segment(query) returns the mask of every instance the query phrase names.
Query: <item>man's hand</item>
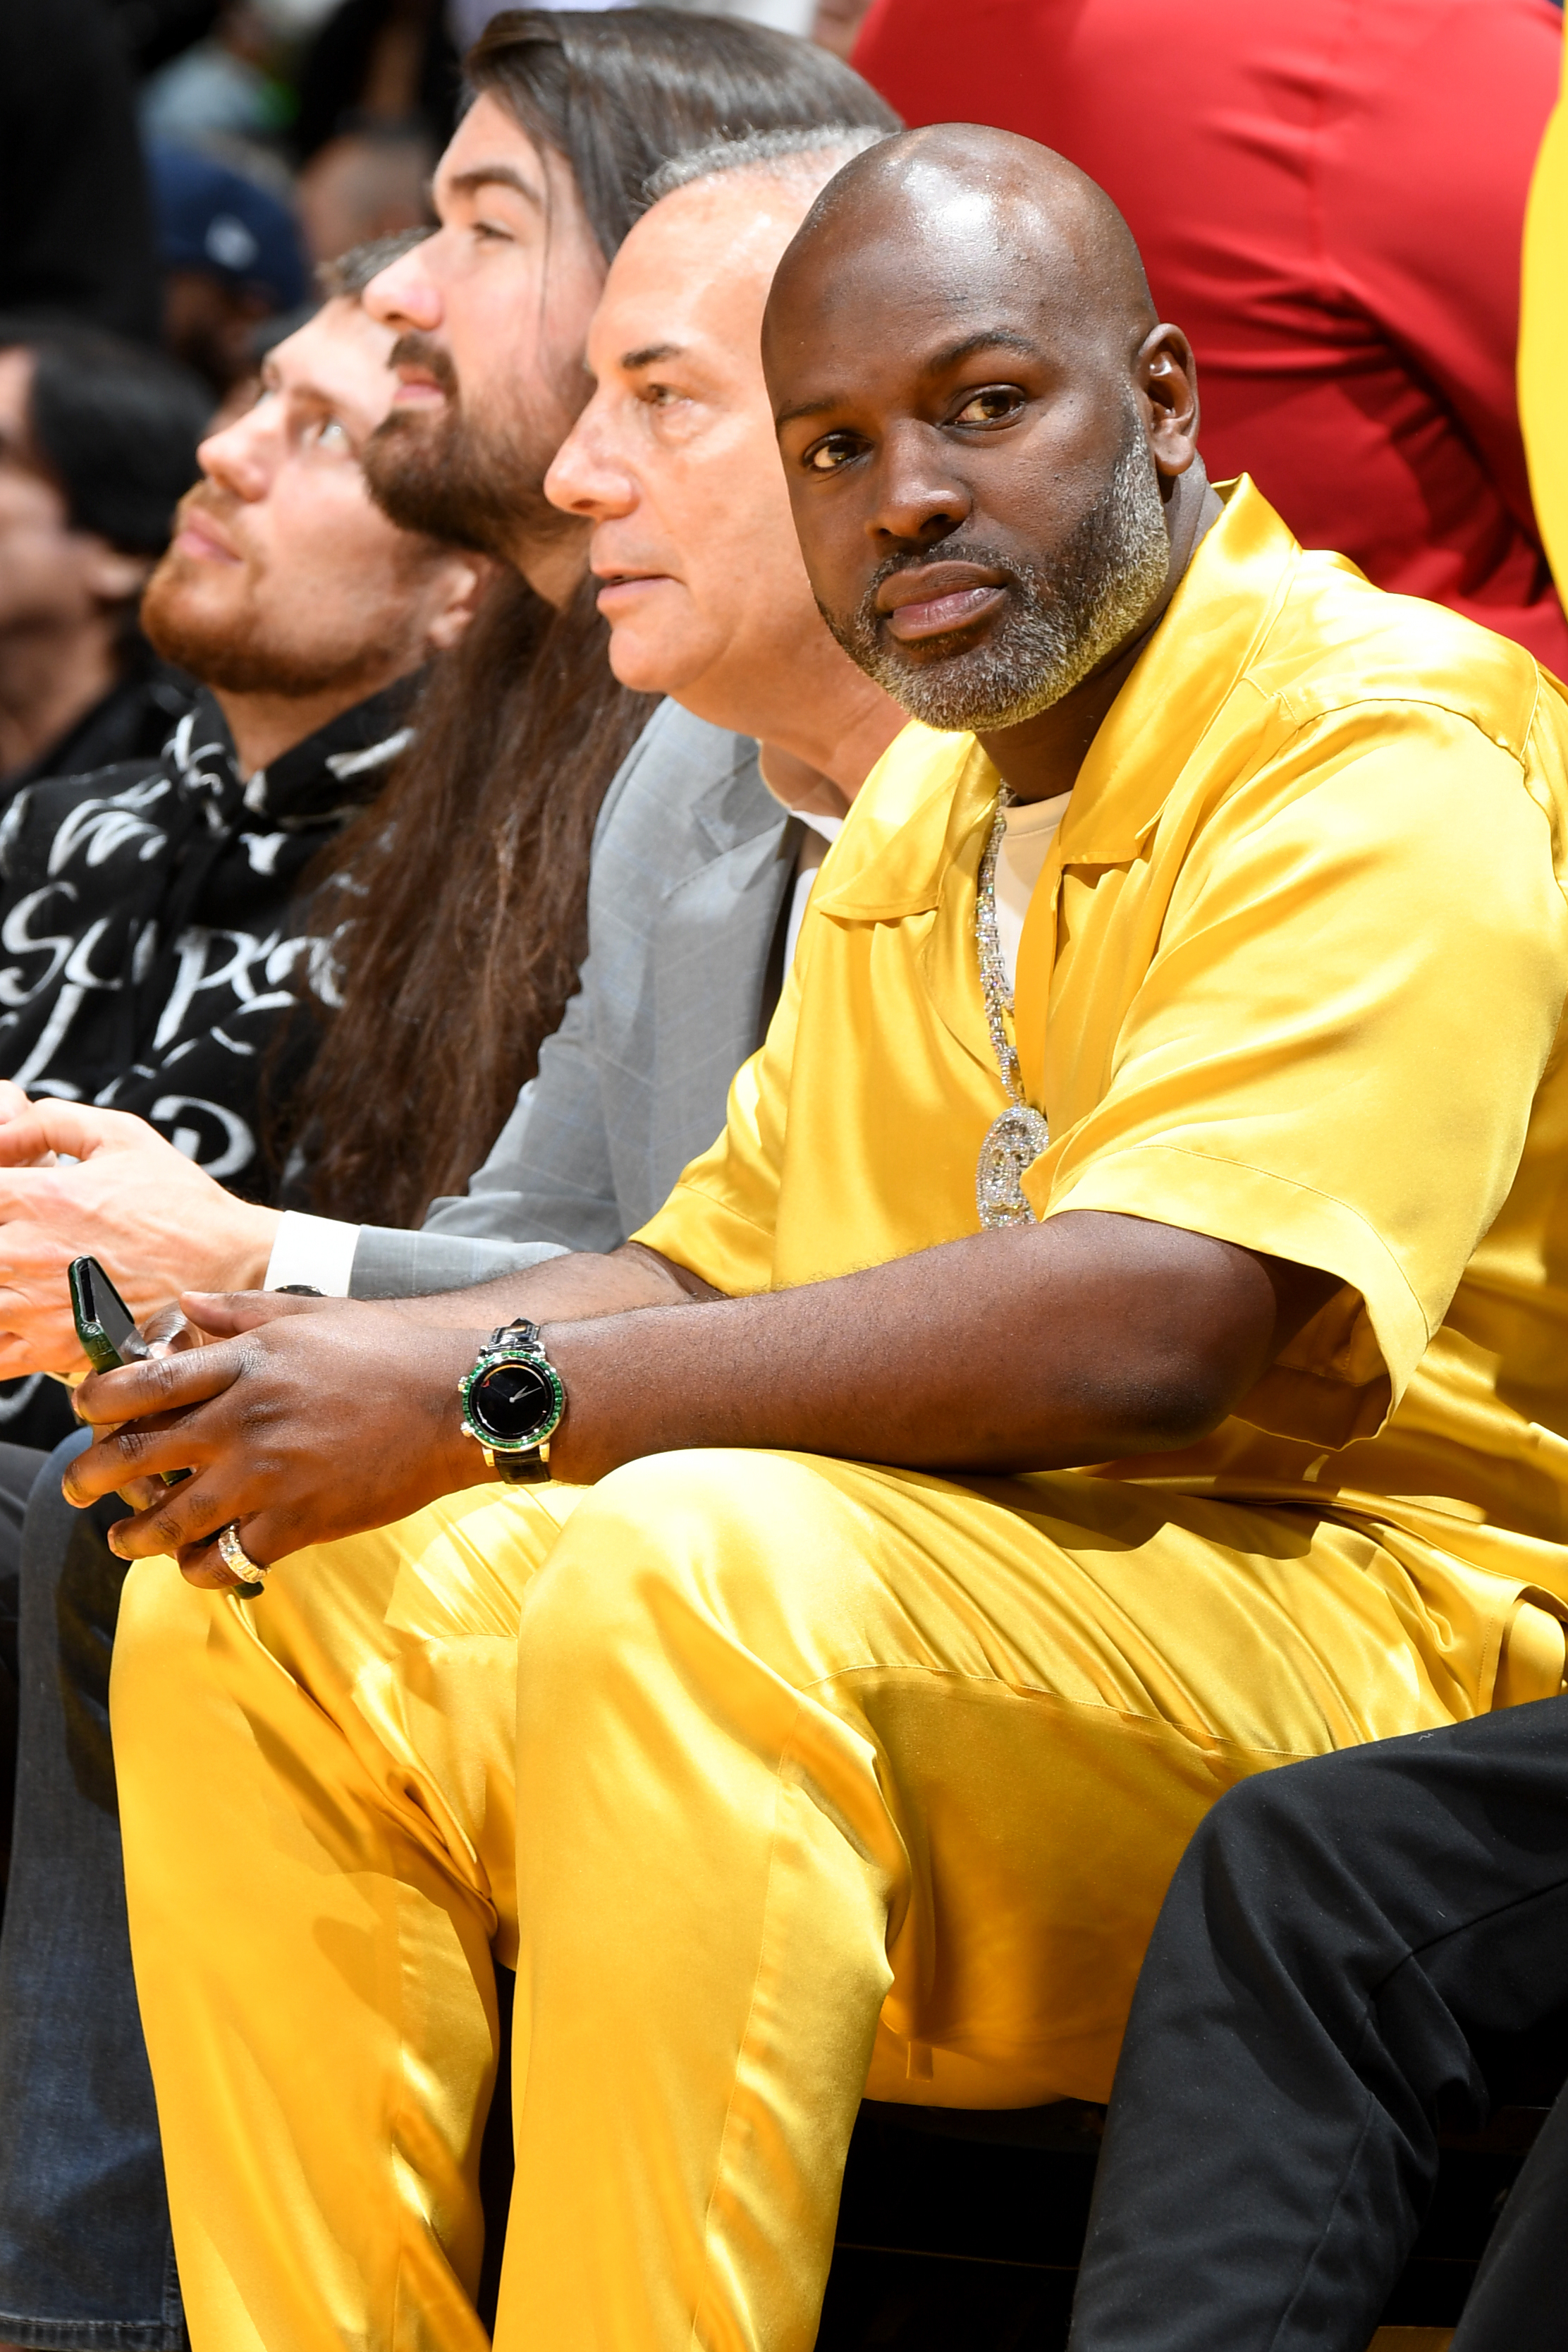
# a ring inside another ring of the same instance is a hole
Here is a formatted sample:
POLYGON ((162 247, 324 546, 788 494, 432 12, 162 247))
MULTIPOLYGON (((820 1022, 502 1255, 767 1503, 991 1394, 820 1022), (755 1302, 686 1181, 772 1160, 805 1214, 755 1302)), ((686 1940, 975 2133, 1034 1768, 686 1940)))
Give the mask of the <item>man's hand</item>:
POLYGON ((6 1082, 0 1085, 0 1379, 38 1371, 73 1373, 85 1368, 70 1312, 66 1270, 73 1257, 89 1254, 99 1259, 139 1320, 196 1284, 227 1290, 256 1287, 263 1281, 279 1213, 235 1199, 139 1118, 44 1097, 31 1103, 6 1082))
POLYGON ((193 1467, 196 1475, 113 1531, 124 1557, 173 1551, 193 1581, 227 1586, 213 1538, 231 1520, 257 1561, 392 1521, 489 1475, 479 1447, 463 1435, 455 1386, 485 1339, 498 1291, 507 1313, 539 1312, 548 1295, 572 1297, 576 1314, 544 1324, 544 1340, 566 1383, 567 1412, 549 1450, 553 1475, 584 1484, 640 1455, 694 1445, 784 1448, 933 1469, 989 1473, 1063 1468, 1179 1450, 1198 1442, 1239 1405, 1279 1353, 1340 1286, 1335 1276, 1181 1230, 1106 1212, 1068 1212, 1038 1226, 973 1235, 873 1268, 777 1294, 724 1300, 649 1250, 559 1261, 442 1304, 444 1316, 468 1300, 468 1328, 370 1303, 184 1297, 184 1311, 216 1341, 193 1354, 98 1375, 78 1391, 78 1410, 96 1425, 137 1423, 92 1446, 67 1473, 67 1497, 81 1504, 160 1471, 193 1467))
POLYGON ((117 1525, 111 1542, 125 1558, 174 1552, 191 1581, 222 1590, 237 1581, 222 1564, 213 1541, 222 1526, 237 1521, 246 1551, 266 1566, 293 1551, 400 1519, 448 1492, 494 1477, 476 1442, 462 1434, 457 1383, 496 1326, 520 1315, 591 1317, 713 1294, 694 1276, 632 1244, 609 1256, 560 1257, 499 1282, 422 1301, 338 1302, 273 1294, 184 1294, 181 1308, 210 1344, 183 1361, 130 1365, 87 1380, 76 1394, 78 1412, 103 1434, 68 1470, 64 1492, 78 1506, 120 1491, 140 1514, 117 1525), (153 1485, 159 1472, 188 1467, 198 1474, 170 1491, 153 1485))
POLYGON ((457 1383, 489 1334, 417 1326, 388 1306, 259 1294, 247 1300, 185 1299, 209 1331, 217 1325, 231 1334, 200 1349, 93 1375, 77 1391, 78 1412, 103 1433, 70 1465, 63 1484, 67 1500, 78 1507, 127 1488, 152 1505, 113 1528, 110 1546, 124 1559, 173 1553, 191 1582, 221 1590, 235 1583, 214 1549, 218 1529, 235 1521, 246 1550, 266 1565, 293 1551, 406 1517, 443 1494, 491 1478, 478 1444, 462 1434, 457 1383), (172 1488, 152 1490, 159 1472, 189 1468, 195 1474, 172 1488))

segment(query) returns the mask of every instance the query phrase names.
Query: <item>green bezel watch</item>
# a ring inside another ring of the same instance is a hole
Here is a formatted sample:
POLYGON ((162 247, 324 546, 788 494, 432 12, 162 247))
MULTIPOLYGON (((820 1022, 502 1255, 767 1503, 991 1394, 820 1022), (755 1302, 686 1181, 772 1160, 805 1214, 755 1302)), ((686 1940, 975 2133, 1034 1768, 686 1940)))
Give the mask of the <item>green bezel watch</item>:
POLYGON ((486 1464, 501 1480, 532 1484, 549 1478, 549 1444, 566 1411, 566 1388, 543 1349, 538 1325, 521 1318, 497 1329, 457 1384, 464 1412, 462 1430, 481 1446, 486 1464))

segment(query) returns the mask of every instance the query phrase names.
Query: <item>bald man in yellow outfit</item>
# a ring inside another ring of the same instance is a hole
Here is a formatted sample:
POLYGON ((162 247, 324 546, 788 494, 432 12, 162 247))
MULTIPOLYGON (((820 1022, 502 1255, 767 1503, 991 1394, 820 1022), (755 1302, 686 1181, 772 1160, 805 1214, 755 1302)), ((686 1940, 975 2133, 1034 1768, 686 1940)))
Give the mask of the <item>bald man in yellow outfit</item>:
POLYGON ((131 1556, 113 1698, 133 1941, 195 2352, 479 2351, 477 2147, 496 2059, 492 1953, 516 1966, 516 2180, 496 2341, 504 2352, 805 2351, 815 2333, 847 2140, 861 2095, 984 2106, 1105 2095, 1140 1953, 1176 1859, 1207 1806, 1241 1775, 1560 1690, 1568 1607, 1568 1288, 1564 703, 1527 655, 1443 612, 1381 595, 1335 557, 1305 554, 1246 481, 1216 494, 1197 462, 1191 354, 1154 316, 1124 228, 1095 189, 1029 142, 967 128, 892 140, 838 175, 780 266, 764 348, 811 584, 840 641, 914 711, 824 864, 770 1037, 735 1083, 727 1130, 632 1245, 414 1308, 203 1304, 214 1347, 99 1377, 80 1393, 95 1423, 173 1414, 101 1439, 70 1474, 78 1499, 165 1468, 195 1474, 117 1532, 131 1556), (529 1318, 511 1361, 565 1393, 541 1484, 485 1482, 537 1465, 464 1430, 455 1386, 502 1316, 529 1318))

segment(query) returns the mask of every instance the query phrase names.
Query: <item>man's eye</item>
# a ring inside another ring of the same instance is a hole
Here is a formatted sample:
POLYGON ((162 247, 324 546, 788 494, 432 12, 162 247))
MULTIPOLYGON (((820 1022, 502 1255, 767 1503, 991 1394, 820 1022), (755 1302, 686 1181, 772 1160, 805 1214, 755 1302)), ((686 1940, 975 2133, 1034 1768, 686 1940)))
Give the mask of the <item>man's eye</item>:
POLYGON ((852 436, 845 433, 836 433, 826 436, 804 453, 803 463, 808 469, 826 473, 837 470, 858 453, 859 444, 852 436))
POLYGON ((999 421, 1015 414, 1023 404, 1023 394, 1014 386, 992 386, 970 394, 952 421, 960 425, 983 425, 999 421))
POLYGON ((328 417, 318 421, 311 430, 311 436, 317 446, 336 452, 351 453, 353 444, 346 426, 337 417, 328 417))

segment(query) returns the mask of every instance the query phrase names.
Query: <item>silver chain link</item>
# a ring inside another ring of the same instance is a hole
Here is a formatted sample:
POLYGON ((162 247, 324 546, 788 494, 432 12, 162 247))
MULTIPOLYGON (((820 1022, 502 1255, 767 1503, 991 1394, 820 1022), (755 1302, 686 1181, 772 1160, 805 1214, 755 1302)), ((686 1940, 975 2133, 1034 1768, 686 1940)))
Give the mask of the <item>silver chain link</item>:
POLYGON ((1019 1059, 1007 1028, 1007 1018, 1014 1010, 1014 994, 1002 952, 997 919, 995 894, 996 866, 1006 828, 1006 813, 1014 797, 1004 784, 998 790, 992 824, 980 863, 977 889, 976 930, 981 982, 990 1039, 1005 1088, 1011 1102, 1021 1105, 1025 1099, 1019 1059))

